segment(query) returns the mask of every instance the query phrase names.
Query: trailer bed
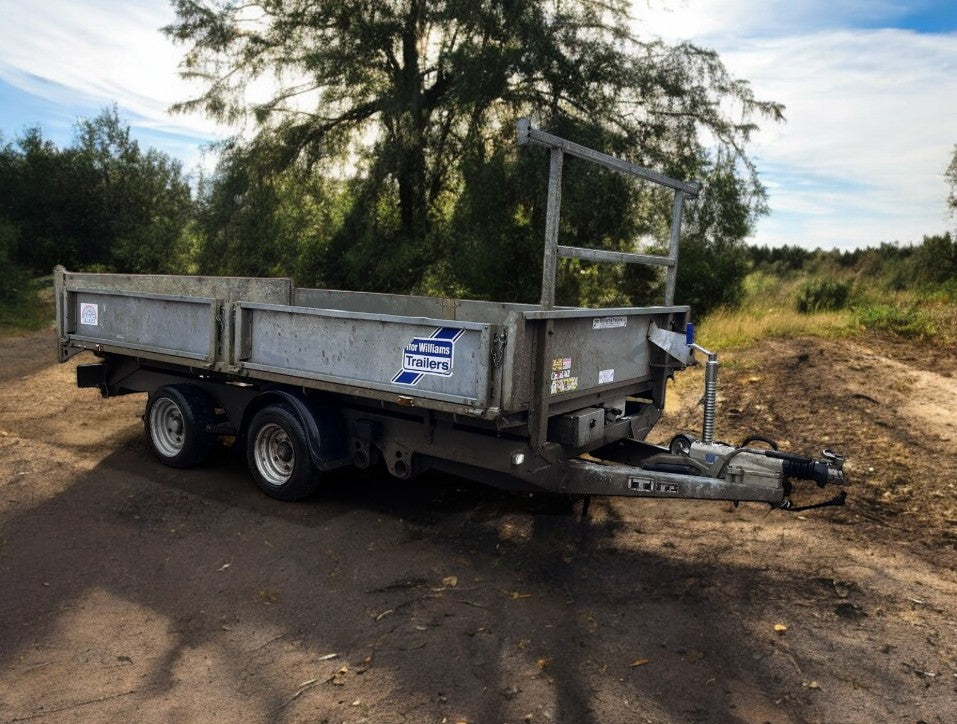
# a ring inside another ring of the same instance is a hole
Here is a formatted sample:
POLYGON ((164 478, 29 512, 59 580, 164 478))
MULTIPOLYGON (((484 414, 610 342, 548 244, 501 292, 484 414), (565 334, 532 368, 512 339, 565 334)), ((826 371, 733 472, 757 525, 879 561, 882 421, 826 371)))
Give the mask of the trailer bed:
POLYGON ((83 350, 131 356, 213 371, 238 378, 265 380, 394 402, 411 398, 415 405, 488 419, 528 411, 537 392, 537 379, 546 376, 548 404, 580 408, 581 399, 595 401, 648 391, 668 366, 654 367, 647 342, 649 328, 683 329, 689 310, 683 306, 594 309, 560 307, 544 311, 540 306, 424 297, 296 288, 290 279, 238 278, 74 273, 58 267, 55 278, 61 361, 83 350))

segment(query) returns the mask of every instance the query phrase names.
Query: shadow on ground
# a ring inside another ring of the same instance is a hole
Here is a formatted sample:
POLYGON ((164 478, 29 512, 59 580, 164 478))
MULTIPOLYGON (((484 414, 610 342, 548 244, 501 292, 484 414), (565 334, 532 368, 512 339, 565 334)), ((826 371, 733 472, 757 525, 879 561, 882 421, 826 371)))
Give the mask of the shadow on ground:
MULTIPOLYGON (((664 503, 597 501, 585 523, 553 499, 504 494, 448 476, 429 475, 412 482, 399 482, 380 472, 332 475, 322 496, 300 505, 276 502, 257 492, 237 457, 226 450, 205 467, 184 472, 163 467, 134 438, 55 497, 1 521, 0 570, 0 719, 111 720, 146 716, 229 720, 558 722, 876 720, 897 709, 914 713, 912 693, 888 696, 888 691, 913 692, 913 673, 882 658, 880 624, 854 607, 854 591, 838 599, 839 581, 777 567, 780 551, 760 565, 730 565, 721 552, 761 523, 747 517, 704 541, 682 533, 683 519, 664 503), (840 667, 844 683, 858 679, 863 689, 852 710, 837 713, 822 681, 840 667), (788 620, 791 631, 774 633, 777 620, 788 620), (849 604, 844 616, 833 613, 842 601, 849 604)), ((716 527, 729 515, 717 504, 706 504, 716 527)))

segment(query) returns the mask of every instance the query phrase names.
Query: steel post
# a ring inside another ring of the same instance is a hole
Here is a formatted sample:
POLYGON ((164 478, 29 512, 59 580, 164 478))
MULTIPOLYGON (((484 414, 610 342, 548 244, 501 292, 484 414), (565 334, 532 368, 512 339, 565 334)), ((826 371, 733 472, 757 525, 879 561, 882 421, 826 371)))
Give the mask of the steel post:
POLYGON ((668 259, 670 263, 666 270, 665 305, 670 305, 674 304, 674 298, 676 285, 677 265, 680 242, 680 238, 683 208, 685 193, 680 190, 675 190, 674 197, 668 259))
POLYGON ((719 363, 716 354, 709 354, 705 367, 705 383, 703 423, 702 438, 704 443, 709 444, 713 442, 716 411, 717 380, 719 363))
POLYGON ((558 252, 558 240, 561 200, 561 192, 563 157, 563 151, 559 148, 552 146, 551 150, 546 222, 544 256, 543 261, 541 306, 546 309, 554 308, 558 252))

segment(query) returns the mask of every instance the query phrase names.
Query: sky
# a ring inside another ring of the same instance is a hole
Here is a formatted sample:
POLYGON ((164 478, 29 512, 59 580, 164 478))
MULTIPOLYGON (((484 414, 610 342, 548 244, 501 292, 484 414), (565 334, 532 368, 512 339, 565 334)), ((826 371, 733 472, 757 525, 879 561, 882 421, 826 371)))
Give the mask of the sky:
MULTIPOLYGON (((947 216, 945 171, 957 143, 957 0, 633 0, 634 27, 639 36, 659 36, 670 42, 688 41, 717 50, 733 75, 750 81, 756 97, 785 104, 785 124, 763 123, 750 148, 769 196, 770 213, 760 220, 749 243, 847 249, 887 242, 909 243, 957 227, 957 219, 947 216)), ((187 169, 212 167, 216 158, 209 145, 234 133, 198 115, 169 114, 169 105, 199 92, 180 78, 177 69, 183 50, 159 31, 174 18, 167 0, 0 0, 0 132, 8 142, 30 126, 39 125, 45 137, 62 146, 70 144, 77 119, 93 117, 114 102, 137 140, 182 160, 187 169)))

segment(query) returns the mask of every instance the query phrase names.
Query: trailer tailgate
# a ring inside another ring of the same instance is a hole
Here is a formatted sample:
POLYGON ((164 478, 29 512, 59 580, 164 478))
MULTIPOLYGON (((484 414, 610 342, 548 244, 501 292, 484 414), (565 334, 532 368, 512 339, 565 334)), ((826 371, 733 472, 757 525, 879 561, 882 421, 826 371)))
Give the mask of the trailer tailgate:
POLYGON ((686 306, 652 307, 608 309, 559 309, 523 312, 526 323, 534 328, 543 347, 538 357, 544 365, 545 394, 550 403, 587 396, 598 391, 622 389, 653 377, 653 353, 648 342, 649 327, 653 321, 660 327, 684 326, 689 310, 686 306))

